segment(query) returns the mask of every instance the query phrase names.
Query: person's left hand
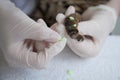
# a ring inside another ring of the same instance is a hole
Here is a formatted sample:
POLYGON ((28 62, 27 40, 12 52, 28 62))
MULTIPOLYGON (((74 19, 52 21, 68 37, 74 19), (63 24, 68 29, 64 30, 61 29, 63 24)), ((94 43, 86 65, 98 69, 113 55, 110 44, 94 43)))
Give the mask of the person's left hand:
POLYGON ((75 8, 72 6, 69 7, 66 12, 65 15, 60 13, 58 14, 56 18, 57 22, 58 23, 55 23, 52 27, 52 29, 59 33, 61 36, 65 36, 67 39, 67 44, 72 50, 74 52, 78 55, 82 57, 90 57, 94 56, 99 53, 104 42, 106 38, 109 34, 114 29, 117 18, 117 14, 115 10, 113 10, 115 9, 108 6, 103 5, 99 5, 99 6, 87 8, 89 9, 87 10, 86 11, 82 16, 81 14, 83 21, 79 22, 78 25, 77 30, 78 28, 79 34, 80 34, 84 36, 84 40, 82 41, 78 41, 74 39, 73 39, 67 34, 64 23, 65 18, 71 14, 74 14, 75 12, 75 8))

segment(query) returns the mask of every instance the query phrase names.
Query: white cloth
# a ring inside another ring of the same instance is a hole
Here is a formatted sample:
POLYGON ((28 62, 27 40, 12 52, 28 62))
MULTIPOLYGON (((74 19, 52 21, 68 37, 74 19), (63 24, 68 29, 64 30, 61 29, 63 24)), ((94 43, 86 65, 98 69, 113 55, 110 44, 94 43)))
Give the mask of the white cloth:
POLYGON ((8 66, 3 59, 3 57, 0 51, 0 80, 68 80, 69 76, 66 72, 69 69, 73 71, 72 80, 120 80, 120 36, 109 36, 106 40, 104 45, 99 55, 96 57, 89 59, 83 59, 78 56, 75 54, 67 47, 58 55, 52 60, 47 69, 43 70, 30 70, 26 69, 12 68, 8 67, 8 66))

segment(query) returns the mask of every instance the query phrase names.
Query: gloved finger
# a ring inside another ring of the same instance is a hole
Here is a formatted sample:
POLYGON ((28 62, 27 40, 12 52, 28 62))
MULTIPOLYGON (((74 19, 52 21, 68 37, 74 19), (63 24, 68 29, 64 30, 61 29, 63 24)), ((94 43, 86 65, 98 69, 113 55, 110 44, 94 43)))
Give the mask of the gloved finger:
POLYGON ((102 27, 98 26, 100 25, 95 22, 91 20, 92 21, 85 21, 78 24, 78 29, 80 33, 83 33, 81 34, 85 36, 86 35, 87 35, 92 37, 91 41, 95 41, 97 39, 101 38, 101 34, 100 36, 101 33, 100 33, 103 29, 100 28, 102 27))
POLYGON ((97 13, 96 12, 100 9, 96 9, 95 7, 89 7, 82 15, 82 19, 85 21, 90 20, 93 15, 97 13))
MULTIPOLYGON (((29 67, 38 69, 45 68, 46 65, 52 58, 63 50, 66 44, 66 39, 64 38, 59 41, 55 43, 54 43, 47 48, 46 48, 43 46, 41 46, 41 43, 36 43, 39 45, 36 45, 37 49, 40 49, 38 53, 33 52, 33 48, 31 48, 32 46, 32 43, 31 46, 29 49, 26 49, 27 46, 25 44, 23 51, 20 56, 21 56, 20 59, 20 61, 24 62, 21 64, 24 64, 29 67), (45 49, 42 49, 43 48, 45 49)), ((43 43, 42 45, 44 45, 43 43)))
POLYGON ((76 40, 72 39, 68 36, 67 37, 68 41, 67 39, 67 44, 73 52, 77 54, 79 56, 83 58, 86 58, 95 56, 99 53, 101 46, 101 42, 99 42, 95 43, 88 39, 84 39, 84 41, 80 42, 76 40))
MULTIPOLYGON (((78 26, 79 24, 78 29, 78 30, 84 33, 84 35, 88 35, 93 36, 95 37, 95 35, 97 35, 102 28, 100 28, 100 24, 97 23, 93 18, 94 15, 95 17, 98 12, 99 15, 100 13, 100 11, 99 13, 100 9, 96 9, 96 7, 91 7, 87 9, 83 14, 84 15, 82 15, 84 20, 87 20, 83 22, 79 22, 78 26), (98 31, 98 32, 97 33, 97 31, 98 31), (96 12, 97 12, 97 13, 96 13, 96 12)), ((96 36, 96 37, 100 37, 101 36, 96 36)), ((99 18, 99 17, 98 16, 98 18, 99 18)))
POLYGON ((55 31, 61 35, 63 38, 64 36, 65 30, 64 23, 65 15, 61 13, 59 13, 58 15, 57 13, 56 19, 57 23, 53 24, 51 27, 51 29, 55 31))
POLYGON ((19 56, 18 61, 21 61, 21 63, 24 67, 28 67, 32 68, 39 69, 45 68, 46 56, 44 51, 42 49, 39 53, 33 52, 33 46, 31 43, 29 50, 26 45, 24 45, 23 50, 19 55, 20 57, 19 56))
POLYGON ((37 50, 38 49, 42 49, 38 51, 44 50, 42 51, 44 51, 44 55, 46 55, 46 63, 47 63, 55 56, 63 50, 66 44, 66 38, 62 38, 61 40, 55 43, 47 43, 47 47, 45 42, 45 44, 42 44, 43 46, 42 45, 41 47, 41 43, 36 43, 37 50), (46 46, 46 47, 45 48, 45 46, 46 46), (44 49, 43 50, 43 48, 44 48, 44 49))
POLYGON ((41 24, 41 22, 43 26, 47 28, 48 28, 47 25, 44 20, 40 18, 40 19, 37 20, 37 23, 41 24))
POLYGON ((36 23, 33 27, 32 25, 31 29, 29 29, 29 31, 27 31, 26 35, 27 33, 27 38, 30 39, 32 39, 40 41, 44 40, 47 41, 51 42, 55 42, 61 39, 61 37, 58 33, 47 27, 47 26, 43 20, 41 18, 38 22, 40 23, 36 23))
POLYGON ((66 37, 64 35, 66 32, 65 28, 63 24, 64 23, 56 23, 52 25, 51 28, 53 30, 60 34, 62 37, 66 37))
POLYGON ((60 13, 58 15, 57 13, 56 20, 59 24, 64 22, 65 16, 64 14, 60 13))
POLYGON ((70 16, 68 15, 75 13, 75 8, 72 6, 68 7, 68 8, 65 13, 66 16, 70 16))
POLYGON ((63 50, 66 44, 67 40, 66 38, 62 38, 62 39, 54 44, 51 44, 51 47, 47 48, 46 47, 46 52, 47 54, 46 53, 48 61, 52 59, 52 58, 63 50))
POLYGON ((28 39, 24 41, 24 45, 25 43, 28 49, 32 46, 32 48, 33 52, 37 52, 36 53, 40 50, 44 50, 47 46, 48 48, 48 42, 42 41, 37 41, 28 39), (39 49, 38 47, 39 45, 39 49))
POLYGON ((44 32, 44 30, 47 31, 46 33, 42 32, 41 34, 46 34, 42 36, 41 37, 46 41, 55 42, 61 39, 61 37, 58 33, 47 27, 46 22, 45 24, 44 20, 40 19, 38 21, 39 25, 41 23, 43 23, 43 26, 46 26, 46 30, 44 28, 43 30, 44 32))
POLYGON ((99 5, 101 6, 92 7, 89 9, 87 10, 90 11, 90 10, 95 13, 91 15, 91 18, 90 15, 88 21, 80 22, 78 27, 79 31, 84 32, 82 33, 90 35, 98 39, 102 39, 107 36, 111 31, 112 33, 112 31, 115 26, 117 18, 117 15, 114 9, 104 5, 99 5))
POLYGON ((82 57, 92 57, 96 55, 100 52, 101 48, 101 46, 102 46, 105 39, 108 35, 109 34, 109 30, 106 30, 106 32, 104 31, 105 27, 104 29, 105 25, 104 27, 99 25, 98 23, 93 20, 94 21, 91 20, 89 21, 87 21, 79 23, 78 29, 80 33, 81 32, 84 37, 84 41, 80 42, 71 41, 71 42, 73 45, 71 45, 70 43, 68 44, 70 48, 71 47, 72 49, 72 46, 74 46, 73 49, 72 50, 77 54, 82 57), (74 45, 75 43, 78 45, 74 45))

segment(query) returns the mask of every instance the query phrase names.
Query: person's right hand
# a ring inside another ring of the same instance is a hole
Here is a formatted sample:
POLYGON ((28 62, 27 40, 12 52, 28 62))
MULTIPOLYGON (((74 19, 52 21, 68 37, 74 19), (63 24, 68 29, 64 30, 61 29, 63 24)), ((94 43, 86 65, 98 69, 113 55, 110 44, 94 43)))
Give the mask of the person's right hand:
POLYGON ((29 67, 38 69, 45 68, 46 65, 52 58, 63 50, 66 44, 66 39, 61 37, 58 33, 47 27, 46 23, 41 19, 38 20, 38 22, 36 22, 31 19, 25 14, 22 11, 15 7, 15 5, 8 0, 0 0, 0 47, 2 50, 5 57, 5 58, 9 64, 9 65, 17 67, 29 67))

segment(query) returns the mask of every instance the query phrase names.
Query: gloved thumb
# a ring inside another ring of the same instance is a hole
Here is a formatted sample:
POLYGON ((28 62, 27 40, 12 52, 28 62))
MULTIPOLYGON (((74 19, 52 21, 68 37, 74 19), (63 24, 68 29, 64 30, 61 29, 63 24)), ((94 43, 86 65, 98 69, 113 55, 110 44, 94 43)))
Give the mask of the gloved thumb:
POLYGON ((40 19, 37 21, 38 22, 34 24, 31 28, 32 29, 29 29, 28 33, 26 34, 28 34, 27 38, 30 39, 41 41, 44 41, 55 42, 61 39, 61 36, 59 34, 48 27, 47 26, 45 22, 43 21, 45 20, 40 19))

